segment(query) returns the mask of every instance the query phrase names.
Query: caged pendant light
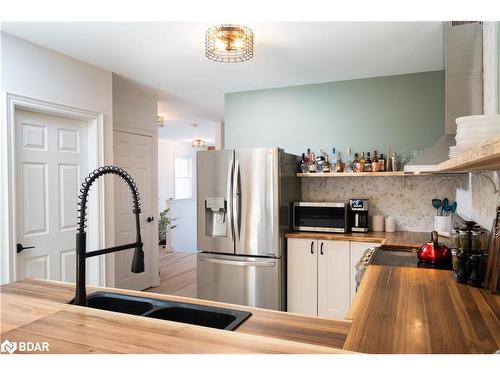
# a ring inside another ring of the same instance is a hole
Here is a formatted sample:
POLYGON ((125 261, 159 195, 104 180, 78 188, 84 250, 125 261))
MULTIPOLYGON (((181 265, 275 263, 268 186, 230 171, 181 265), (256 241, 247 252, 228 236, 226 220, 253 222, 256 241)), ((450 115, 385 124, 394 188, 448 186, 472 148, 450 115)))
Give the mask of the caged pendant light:
POLYGON ((227 24, 211 27, 206 31, 205 40, 205 54, 208 59, 219 62, 234 63, 247 61, 253 57, 254 43, 254 34, 250 29, 244 26, 227 24))

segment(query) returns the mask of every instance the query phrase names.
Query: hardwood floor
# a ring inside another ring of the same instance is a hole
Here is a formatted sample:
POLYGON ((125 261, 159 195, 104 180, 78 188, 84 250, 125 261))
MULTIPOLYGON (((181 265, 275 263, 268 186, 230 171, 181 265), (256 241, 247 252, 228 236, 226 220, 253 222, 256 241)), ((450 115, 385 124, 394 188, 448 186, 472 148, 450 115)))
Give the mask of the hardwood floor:
POLYGON ((148 289, 145 291, 150 292, 175 295, 196 298, 197 296, 197 274, 196 253, 184 252, 168 252, 160 246, 159 253, 160 286, 148 289))

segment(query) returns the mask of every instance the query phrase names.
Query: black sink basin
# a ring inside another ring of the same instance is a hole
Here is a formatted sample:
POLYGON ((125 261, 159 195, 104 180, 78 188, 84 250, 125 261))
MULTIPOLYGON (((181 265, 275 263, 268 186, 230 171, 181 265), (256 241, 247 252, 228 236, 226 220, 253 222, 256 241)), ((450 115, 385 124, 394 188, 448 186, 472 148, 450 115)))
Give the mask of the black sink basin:
POLYGON ((222 308, 165 300, 119 294, 115 293, 101 292, 97 292, 88 296, 88 307, 98 309, 148 317, 158 319, 172 321, 226 330, 234 330, 247 319, 251 316, 251 313, 245 311, 222 308))
POLYGON ((218 311, 219 309, 215 308, 214 311, 207 310, 208 307, 192 305, 194 307, 188 306, 177 306, 167 307, 153 311, 144 315, 153 318, 173 321, 209 327, 214 328, 231 330, 241 323, 241 322, 232 328, 234 323, 236 322, 238 318, 235 314, 226 312, 218 311))
POLYGON ((112 295, 96 295, 94 294, 88 297, 88 307, 104 310, 124 313, 134 315, 141 315, 152 310, 155 307, 152 303, 144 301, 138 298, 130 296, 126 299, 122 298, 112 295))

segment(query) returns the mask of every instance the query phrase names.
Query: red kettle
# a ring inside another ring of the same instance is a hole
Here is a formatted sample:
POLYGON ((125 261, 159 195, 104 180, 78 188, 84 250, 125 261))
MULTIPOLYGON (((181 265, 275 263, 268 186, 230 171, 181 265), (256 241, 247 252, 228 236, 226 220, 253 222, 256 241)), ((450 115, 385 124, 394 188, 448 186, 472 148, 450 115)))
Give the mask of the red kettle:
POLYGON ((417 254, 420 261, 425 263, 436 264, 450 263, 452 258, 451 254, 451 250, 445 245, 438 242, 438 233, 435 231, 431 231, 431 241, 421 246, 417 254))

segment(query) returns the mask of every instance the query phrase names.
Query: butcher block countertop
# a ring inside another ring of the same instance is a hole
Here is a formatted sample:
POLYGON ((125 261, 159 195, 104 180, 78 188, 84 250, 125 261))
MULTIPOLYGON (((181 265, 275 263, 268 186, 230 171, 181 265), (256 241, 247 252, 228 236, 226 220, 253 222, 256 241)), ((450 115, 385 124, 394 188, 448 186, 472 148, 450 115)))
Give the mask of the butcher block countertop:
POLYGON ((341 350, 352 322, 317 318, 183 297, 108 288, 87 287, 88 294, 100 290, 110 291, 123 294, 138 295, 161 299, 238 309, 251 312, 252 316, 234 331, 227 331, 174 322, 93 309, 67 304, 74 296, 74 284, 30 279, 4 285, 0 287, 1 309, 1 340, 22 341, 48 341, 51 353, 246 353, 306 353, 327 354, 346 353, 341 350))
MULTIPOLYGON (((397 232, 390 232, 344 233, 303 232, 288 232, 285 236, 289 238, 317 239, 322 240, 337 240, 361 242, 380 242, 382 248, 411 249, 417 249, 430 240, 430 232, 418 232, 401 231, 397 232)), ((439 241, 451 247, 451 242, 448 238, 439 236, 439 241)))
POLYGON ((430 269, 369 265, 347 317, 353 322, 343 349, 368 353, 493 353, 500 348, 500 295, 492 295, 489 291, 458 284, 450 271, 430 269))

